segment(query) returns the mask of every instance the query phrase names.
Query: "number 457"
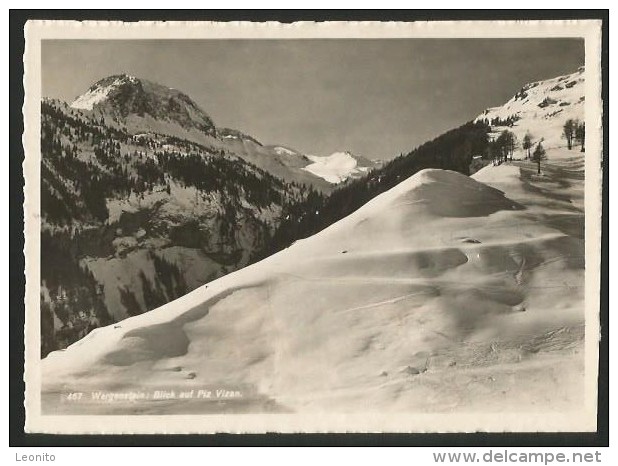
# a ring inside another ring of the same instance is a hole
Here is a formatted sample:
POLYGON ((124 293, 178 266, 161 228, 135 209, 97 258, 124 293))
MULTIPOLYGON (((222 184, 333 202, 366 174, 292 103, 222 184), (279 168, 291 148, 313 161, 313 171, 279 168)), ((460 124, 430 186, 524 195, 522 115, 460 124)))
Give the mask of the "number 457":
POLYGON ((66 399, 69 401, 77 401, 81 399, 83 395, 83 393, 81 392, 73 392, 66 395, 66 399))

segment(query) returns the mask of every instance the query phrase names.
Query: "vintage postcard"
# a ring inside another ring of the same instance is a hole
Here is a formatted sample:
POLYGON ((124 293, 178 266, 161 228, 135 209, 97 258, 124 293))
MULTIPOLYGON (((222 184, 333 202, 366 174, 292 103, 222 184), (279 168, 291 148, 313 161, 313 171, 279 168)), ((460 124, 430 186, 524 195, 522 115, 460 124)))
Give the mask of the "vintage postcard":
POLYGON ((33 21, 26 23, 24 133, 26 297, 26 431, 50 433, 471 432, 596 431, 599 333, 602 156, 601 21, 554 21, 250 23, 33 21))

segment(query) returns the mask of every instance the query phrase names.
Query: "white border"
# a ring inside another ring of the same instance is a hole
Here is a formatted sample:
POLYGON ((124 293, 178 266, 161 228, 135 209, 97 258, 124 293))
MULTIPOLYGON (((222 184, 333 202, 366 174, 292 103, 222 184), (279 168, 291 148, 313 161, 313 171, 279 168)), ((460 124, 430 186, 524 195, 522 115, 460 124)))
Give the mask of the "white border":
POLYGON ((141 433, 284 432, 419 432, 512 431, 596 431, 596 412, 599 318, 601 208, 601 71, 600 67, 601 20, 570 20, 566 21, 451 21, 406 23, 350 22, 329 22, 323 23, 301 22, 289 24, 236 22, 226 23, 200 22, 153 22, 123 23, 119 22, 31 21, 26 24, 25 72, 24 83, 26 91, 24 109, 25 121, 24 146, 26 155, 23 167, 26 180, 25 189, 26 325, 26 431, 56 433, 141 433), (184 415, 142 416, 43 416, 40 412, 40 325, 39 302, 40 274, 40 159, 41 39, 228 39, 235 38, 256 39, 349 38, 447 38, 583 37, 586 44, 586 121, 587 130, 586 183, 586 390, 585 405, 582 411, 550 415, 486 414, 395 414, 370 413, 347 415, 268 414, 188 416, 184 415))

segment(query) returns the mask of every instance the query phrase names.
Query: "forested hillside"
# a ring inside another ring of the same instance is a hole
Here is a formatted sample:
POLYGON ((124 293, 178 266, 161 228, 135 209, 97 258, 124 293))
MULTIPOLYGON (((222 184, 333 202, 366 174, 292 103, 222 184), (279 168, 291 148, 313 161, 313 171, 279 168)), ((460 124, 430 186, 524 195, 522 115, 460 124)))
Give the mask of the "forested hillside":
POLYGON ((92 329, 154 308, 180 296, 200 285, 247 264, 254 252, 262 250, 268 242, 283 209, 311 195, 312 189, 293 182, 287 183, 229 152, 166 135, 130 135, 96 118, 57 101, 42 101, 41 142, 42 276, 42 316, 43 354, 61 348, 82 337, 92 329))

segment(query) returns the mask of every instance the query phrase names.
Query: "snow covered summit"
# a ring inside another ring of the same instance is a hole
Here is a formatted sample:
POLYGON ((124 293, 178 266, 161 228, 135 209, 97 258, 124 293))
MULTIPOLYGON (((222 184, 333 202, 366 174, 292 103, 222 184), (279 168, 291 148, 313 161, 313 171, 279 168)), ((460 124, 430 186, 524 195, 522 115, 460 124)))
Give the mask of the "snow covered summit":
POLYGON ((97 82, 88 89, 87 92, 77 97, 70 105, 74 109, 92 110, 94 106, 104 101, 112 94, 127 83, 132 84, 137 84, 137 78, 130 75, 122 74, 120 75, 111 76, 97 82))
POLYGON ((96 111, 104 117, 108 117, 126 126, 132 133, 145 132, 162 124, 166 125, 167 131, 159 131, 170 133, 169 128, 179 127, 181 131, 196 130, 207 135, 215 135, 215 126, 210 117, 190 98, 185 94, 175 89, 168 87, 140 78, 125 74, 120 74, 107 77, 96 82, 83 94, 77 97, 71 104, 71 108, 90 111, 96 111))
POLYGON ((355 178, 366 174, 371 168, 376 166, 376 163, 363 157, 357 156, 348 151, 343 152, 336 152, 328 156, 319 156, 309 155, 307 156, 312 162, 303 169, 334 184, 339 183, 349 178, 355 178))

